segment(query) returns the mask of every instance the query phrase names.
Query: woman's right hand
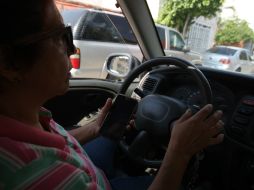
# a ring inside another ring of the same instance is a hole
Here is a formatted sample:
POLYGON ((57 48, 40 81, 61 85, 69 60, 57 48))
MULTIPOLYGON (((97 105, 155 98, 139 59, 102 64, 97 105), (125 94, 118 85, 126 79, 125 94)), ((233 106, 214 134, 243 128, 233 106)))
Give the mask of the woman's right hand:
POLYGON ((196 153, 208 146, 211 145, 217 144, 223 141, 224 136, 223 134, 219 134, 224 125, 222 121, 220 120, 222 116, 222 111, 217 111, 212 114, 211 113, 213 109, 212 105, 208 104, 209 105, 204 106, 200 111, 193 115, 189 109, 175 122, 171 132, 171 136, 168 148, 169 153, 176 153, 176 154, 190 158, 196 153))
POLYGON ((182 177, 189 161, 193 155, 208 146, 220 143, 223 139, 224 135, 219 133, 223 127, 223 122, 220 120, 222 116, 222 111, 217 111, 212 114, 212 105, 207 105, 200 110, 200 111, 193 115, 190 110, 187 110, 174 124, 172 128, 170 141, 168 147, 167 151, 161 166, 153 182, 149 188, 149 190, 166 190, 168 189, 175 190, 179 189, 181 182, 182 177))

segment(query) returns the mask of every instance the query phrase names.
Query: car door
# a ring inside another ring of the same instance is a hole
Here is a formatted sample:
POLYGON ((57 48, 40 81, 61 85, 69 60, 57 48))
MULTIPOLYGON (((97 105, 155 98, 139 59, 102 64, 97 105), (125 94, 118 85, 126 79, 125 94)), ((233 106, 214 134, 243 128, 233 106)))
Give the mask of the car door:
POLYGON ((169 49, 164 52, 168 55, 174 56, 185 59, 195 64, 199 64, 200 62, 200 56, 197 54, 193 54, 195 53, 190 52, 190 50, 186 51, 184 49, 186 46, 186 44, 183 39, 181 35, 177 32, 171 29, 167 29, 169 30, 166 30, 166 35, 168 35, 169 43, 169 49))
POLYGON ((169 48, 165 51, 166 55, 179 57, 181 58, 188 59, 188 61, 190 57, 185 53, 184 54, 183 50, 185 46, 185 43, 181 37, 177 32, 170 30, 166 30, 166 35, 168 40, 169 46, 169 48))
MULTIPOLYGON (((70 86, 68 92, 61 96, 56 97, 48 101, 44 106, 47 109, 51 111, 55 120, 64 127, 68 129, 76 126, 76 125, 88 123, 96 118, 98 111, 105 103, 108 98, 114 98, 118 92, 120 88, 122 83, 114 81, 95 79, 70 79, 70 86)), ((127 95, 131 93, 137 85, 137 83, 133 83, 127 92, 127 95)))
POLYGON ((244 50, 242 50, 239 55, 239 60, 241 67, 241 72, 248 74, 253 72, 253 65, 249 59, 249 58, 246 51, 244 50))

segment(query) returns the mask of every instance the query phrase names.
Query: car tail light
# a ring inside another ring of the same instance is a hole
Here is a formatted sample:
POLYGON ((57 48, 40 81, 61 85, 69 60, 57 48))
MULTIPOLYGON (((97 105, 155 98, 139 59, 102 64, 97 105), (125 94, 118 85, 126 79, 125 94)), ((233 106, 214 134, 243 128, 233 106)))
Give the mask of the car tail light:
POLYGON ((230 64, 231 62, 232 61, 228 58, 223 58, 219 60, 220 63, 225 64, 230 64))
POLYGON ((71 64, 72 64, 72 68, 79 69, 80 67, 80 49, 78 48, 76 48, 76 53, 70 56, 71 64))

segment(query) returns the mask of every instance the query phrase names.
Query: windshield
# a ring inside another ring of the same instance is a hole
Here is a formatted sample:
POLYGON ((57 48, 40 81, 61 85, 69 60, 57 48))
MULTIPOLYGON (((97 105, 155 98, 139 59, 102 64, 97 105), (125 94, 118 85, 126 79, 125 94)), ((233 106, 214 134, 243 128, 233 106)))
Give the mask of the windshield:
MULTIPOLYGON (((253 0, 208 0, 204 1, 184 0, 147 0, 159 39, 166 56, 175 56, 189 61, 197 66, 214 68, 232 72, 240 72, 244 74, 254 74, 253 50, 254 32, 254 13, 251 5, 253 0), (228 56, 228 67, 214 67, 214 64, 223 64, 216 56, 228 56), (210 54, 208 58, 207 54, 210 54)), ((88 0, 58 1, 56 3, 65 23, 72 26, 73 31, 74 43, 78 50, 71 58, 73 68, 71 72, 74 78, 89 78, 112 79, 107 71, 106 62, 109 56, 113 54, 126 53, 137 58, 141 64, 144 59, 144 57, 133 31, 130 25, 119 7, 116 7, 116 0, 88 0)), ((130 70, 128 64, 120 62, 115 63, 117 68, 125 68, 126 72, 130 70)), ((127 60, 126 57, 120 60, 127 60)))
MULTIPOLYGON (((205 1, 183 0, 147 0, 147 3, 150 9, 155 24, 164 26, 163 30, 167 30, 163 46, 166 55, 180 57, 189 61, 199 66, 221 69, 232 72, 240 72, 244 74, 254 74, 254 65, 252 61, 253 56, 254 26, 254 14, 252 6, 249 6, 254 2, 251 0, 209 0, 205 1), (213 66, 216 64, 224 64, 217 56, 228 56, 228 67, 213 66), (169 39, 170 48, 166 48, 167 39, 169 39), (177 35, 172 31, 178 31, 177 35)), ((160 37, 162 32, 164 31, 160 31, 160 37)))

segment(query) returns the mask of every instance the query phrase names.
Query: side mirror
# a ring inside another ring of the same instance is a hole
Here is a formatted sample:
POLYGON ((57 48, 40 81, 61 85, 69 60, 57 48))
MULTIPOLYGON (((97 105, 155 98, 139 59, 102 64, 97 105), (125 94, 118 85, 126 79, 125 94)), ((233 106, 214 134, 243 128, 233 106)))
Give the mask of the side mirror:
POLYGON ((134 56, 130 54, 124 53, 120 53, 118 54, 110 54, 107 58, 105 63, 104 64, 102 75, 103 74, 107 76, 101 77, 102 78, 106 78, 123 79, 127 77, 131 71, 139 65, 142 63, 134 56))
POLYGON ((183 52, 185 53, 190 52, 190 47, 186 46, 183 47, 183 52))

